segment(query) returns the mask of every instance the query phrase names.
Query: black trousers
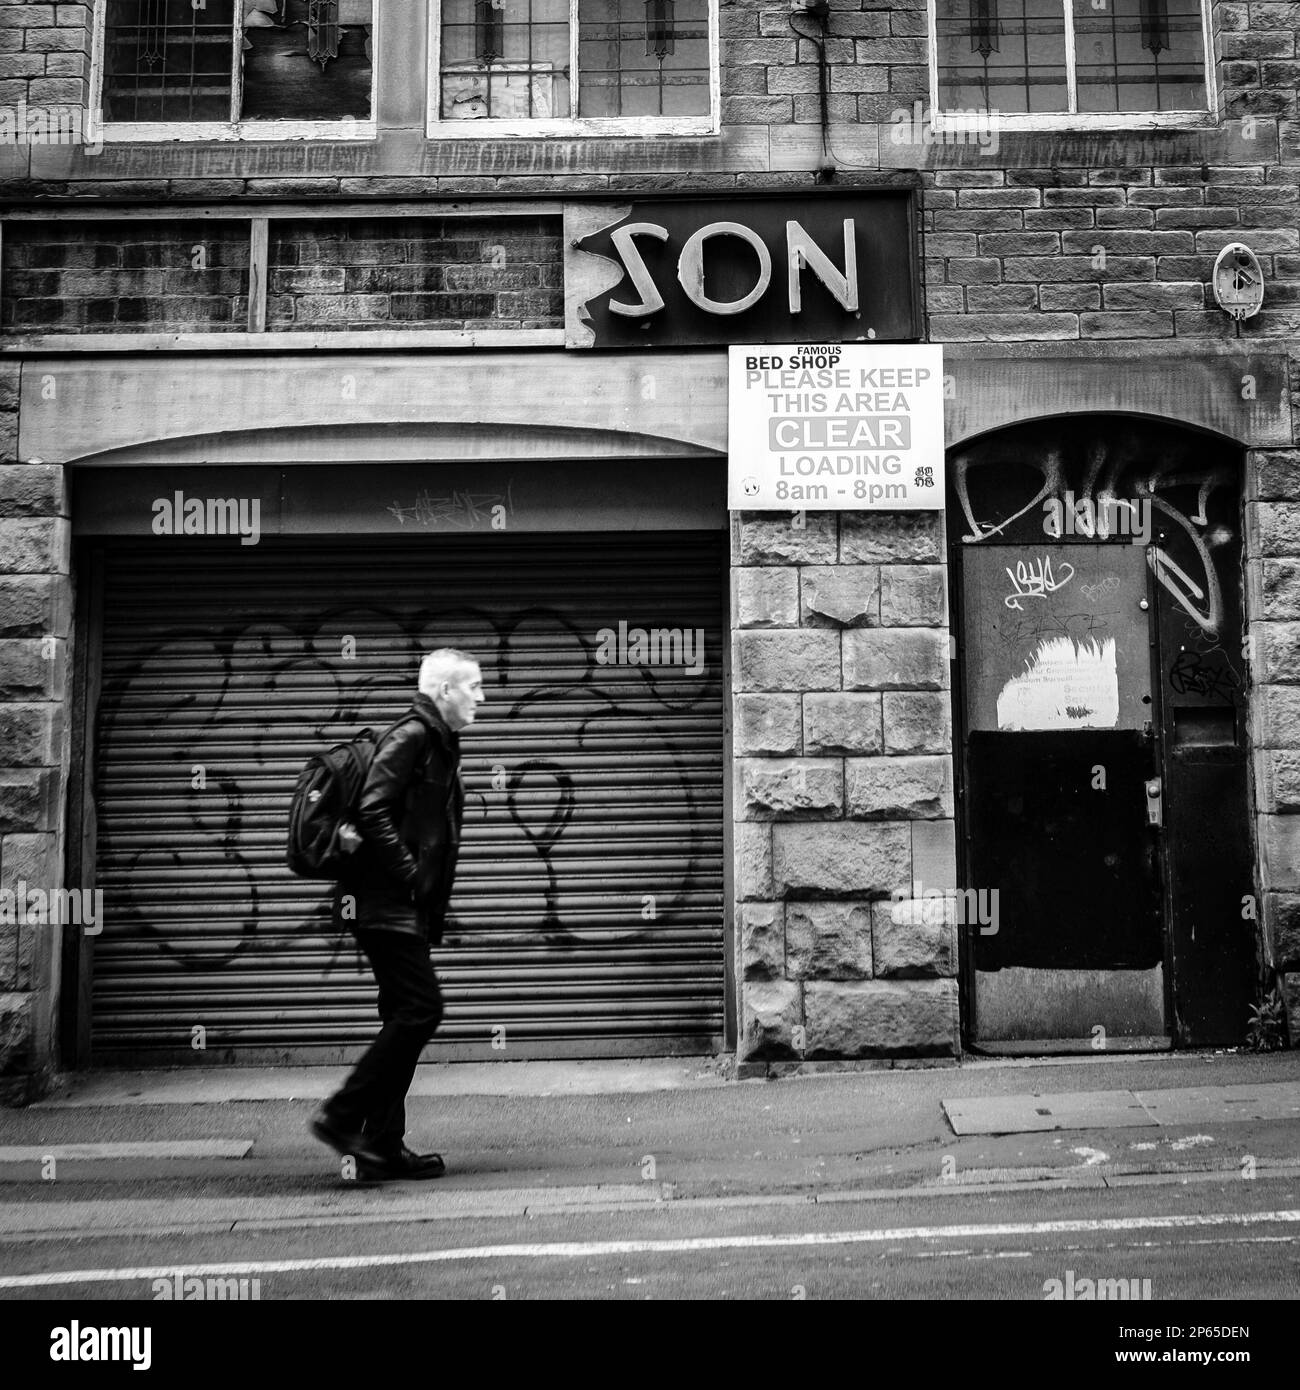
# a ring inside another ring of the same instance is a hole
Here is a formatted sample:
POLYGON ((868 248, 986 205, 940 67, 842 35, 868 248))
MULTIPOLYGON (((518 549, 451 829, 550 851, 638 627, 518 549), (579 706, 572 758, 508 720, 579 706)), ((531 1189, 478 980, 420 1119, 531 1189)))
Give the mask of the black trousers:
POLYGON ((402 1144, 406 1126, 405 1101, 422 1048, 434 1034, 443 1016, 443 1001, 426 942, 418 936, 394 931, 357 929, 356 938, 369 961, 379 987, 379 1014, 383 1024, 379 1034, 337 1093, 324 1105, 329 1116, 344 1129, 364 1132, 381 1152, 396 1153, 402 1144))

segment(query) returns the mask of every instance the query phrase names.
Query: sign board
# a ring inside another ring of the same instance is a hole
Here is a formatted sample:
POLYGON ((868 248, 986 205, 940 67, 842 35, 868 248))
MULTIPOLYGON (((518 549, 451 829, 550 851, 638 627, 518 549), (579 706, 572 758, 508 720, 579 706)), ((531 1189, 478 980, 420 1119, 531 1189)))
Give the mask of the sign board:
POLYGON ((1143 730, 1152 720, 1150 642, 1147 617, 1148 571, 1145 547, 1119 543, 1058 545, 1045 538, 1044 544, 972 544, 962 549, 968 727, 973 730, 1008 732, 1083 730, 1143 730))
POLYGON ((916 270, 915 195, 908 189, 805 196, 793 201, 788 195, 709 199, 692 198, 565 206, 566 346, 628 348, 786 341, 901 341, 921 336, 916 270))
POLYGON ((729 351, 728 507, 732 510, 942 510, 945 498, 942 348, 936 345, 868 345, 846 344, 733 345, 729 351))

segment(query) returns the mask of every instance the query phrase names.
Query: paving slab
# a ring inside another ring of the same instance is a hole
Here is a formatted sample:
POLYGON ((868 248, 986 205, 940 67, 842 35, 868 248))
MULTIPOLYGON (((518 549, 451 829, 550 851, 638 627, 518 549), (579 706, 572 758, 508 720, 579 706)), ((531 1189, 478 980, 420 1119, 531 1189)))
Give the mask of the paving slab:
POLYGON ((1204 1086, 1142 1091, 1123 1090, 960 1098, 941 1101, 943 1109, 956 1135, 1007 1134, 1063 1130, 1111 1129, 1148 1126, 1170 1127, 1255 1121, 1300 1119, 1300 1082, 1280 1082, 1255 1085, 1204 1086))
POLYGON ((1255 1085, 1204 1086, 1133 1092, 1136 1097, 1159 1124, 1168 1126, 1230 1121, 1300 1119, 1300 1083, 1272 1083, 1255 1085))
POLYGON ((1117 1128, 1150 1126, 1155 1122, 1131 1090, 1110 1090, 1051 1094, 1024 1094, 990 1097, 968 1097, 942 1100, 943 1109, 956 1135, 1025 1133, 1058 1130, 1117 1128))

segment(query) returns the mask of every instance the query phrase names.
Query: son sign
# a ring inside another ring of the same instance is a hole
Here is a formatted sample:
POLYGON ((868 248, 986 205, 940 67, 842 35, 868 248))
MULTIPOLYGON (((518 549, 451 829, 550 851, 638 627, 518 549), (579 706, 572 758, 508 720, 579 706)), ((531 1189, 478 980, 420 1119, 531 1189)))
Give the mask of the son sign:
POLYGON ((941 510, 945 504, 942 348, 937 345, 833 344, 734 346, 729 348, 729 430, 728 507, 733 510, 941 510))

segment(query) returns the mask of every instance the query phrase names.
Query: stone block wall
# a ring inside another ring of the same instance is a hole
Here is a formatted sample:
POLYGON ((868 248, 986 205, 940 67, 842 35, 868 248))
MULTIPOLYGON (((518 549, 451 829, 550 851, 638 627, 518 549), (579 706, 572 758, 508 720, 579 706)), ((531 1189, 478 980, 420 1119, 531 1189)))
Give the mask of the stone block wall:
MULTIPOLYGON (((912 101, 929 97, 926 0, 855 0, 832 17, 825 44, 829 74, 827 108, 831 121, 845 125, 887 123, 896 112, 910 110, 912 101)), ((721 0, 723 120, 729 124, 816 125, 821 120, 817 43, 808 36, 818 32, 810 19, 792 14, 788 6, 721 0)))
POLYGON ((91 49, 91 0, 82 0, 78 3, 34 3, 29 0, 8 0, 0 5, 0 105, 14 106, 24 101, 35 107, 83 106, 87 98, 91 49))
POLYGON ((959 1050, 955 913, 947 903, 913 900, 914 884, 939 890, 956 884, 949 648, 942 519, 940 513, 809 513, 734 516, 732 537, 734 818, 736 843, 735 933, 741 1017, 739 1056, 742 1064, 798 1059, 955 1055, 959 1050))
POLYGON ((1247 608, 1252 677, 1251 732, 1260 884, 1263 894, 1263 962, 1265 973, 1277 979, 1287 1006, 1291 1044, 1300 1046, 1300 354, 1290 353, 1290 393, 1297 448, 1249 451, 1247 457, 1246 548, 1247 608))
MULTIPOLYGON (((14 895, 20 884, 46 891, 63 887, 65 775, 69 729, 66 714, 71 604, 69 520, 63 468, 16 462, 18 365, 0 363, 0 889, 14 895)), ((54 1060, 61 927, 22 920, 24 914, 7 911, 0 918, 0 1102, 23 1102, 37 1097, 46 1086, 54 1060)))

